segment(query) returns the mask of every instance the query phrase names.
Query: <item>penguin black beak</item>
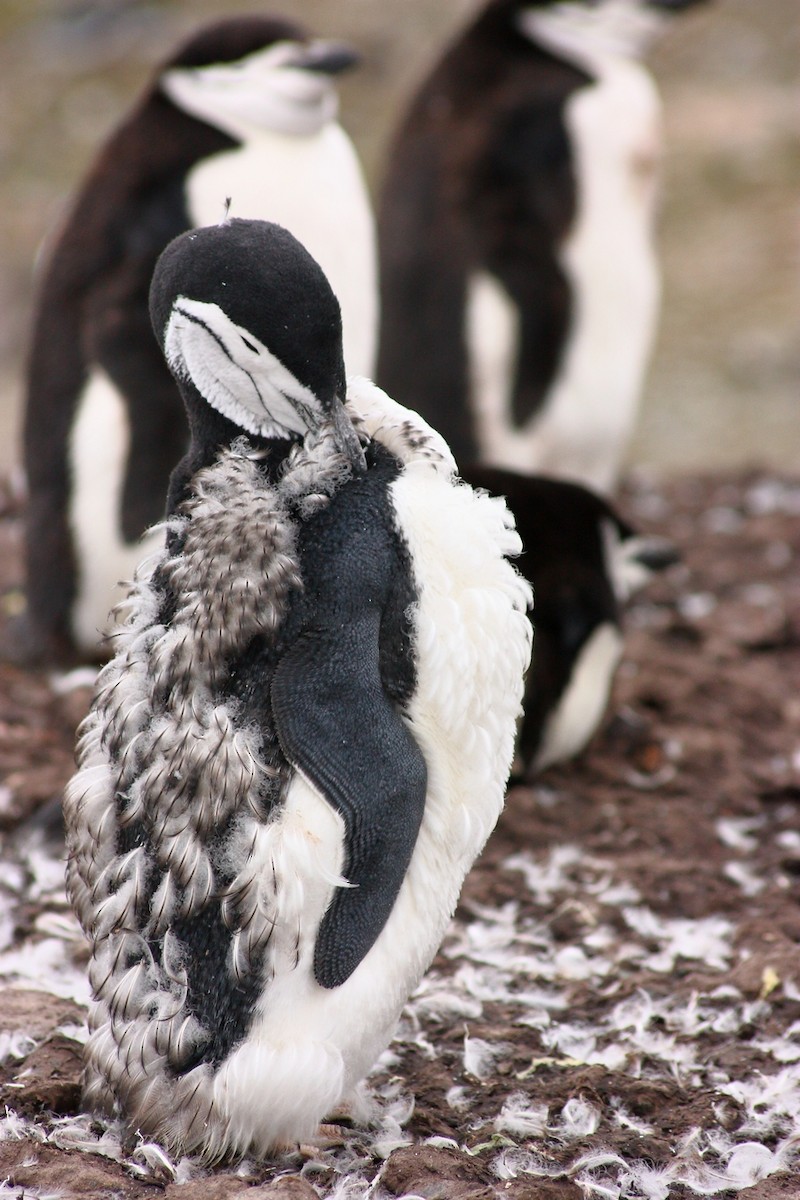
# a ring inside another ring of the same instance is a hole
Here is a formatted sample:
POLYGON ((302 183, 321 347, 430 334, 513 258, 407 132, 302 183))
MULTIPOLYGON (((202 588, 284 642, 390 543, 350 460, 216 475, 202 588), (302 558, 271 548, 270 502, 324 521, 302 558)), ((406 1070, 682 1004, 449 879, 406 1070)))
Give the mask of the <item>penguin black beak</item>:
POLYGON ((680 561, 681 556, 675 545, 667 539, 655 536, 644 536, 637 539, 638 544, 633 557, 638 564, 652 572, 662 571, 680 561))
POLYGON ((650 7, 677 12, 693 6, 697 4, 706 2, 706 0, 647 0, 650 7))
POLYGON ((310 42, 299 49, 291 64, 295 68, 314 72, 337 75, 360 63, 362 57, 354 48, 343 42, 319 39, 310 42))

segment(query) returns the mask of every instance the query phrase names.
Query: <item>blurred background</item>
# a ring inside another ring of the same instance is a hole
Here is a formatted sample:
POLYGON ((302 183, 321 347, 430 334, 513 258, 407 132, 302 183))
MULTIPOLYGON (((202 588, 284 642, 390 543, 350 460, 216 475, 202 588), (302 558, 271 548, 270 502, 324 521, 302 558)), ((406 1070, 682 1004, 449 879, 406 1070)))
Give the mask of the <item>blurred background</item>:
MULTIPOLYGON (((648 60, 665 102, 665 151, 659 237, 664 276, 661 327, 630 462, 676 471, 752 465, 800 468, 800 11, 797 0, 714 0, 678 18, 648 60)), ((406 100, 447 39, 482 5, 476 0, 277 0, 274 6, 216 0, 0 0, 0 470, 18 461, 21 380, 39 249, 99 145, 128 108, 171 45, 205 19, 238 11, 276 12, 301 20, 315 33, 349 38, 362 51, 365 62, 342 85, 342 121, 357 144, 374 195, 380 183, 387 138, 406 100)))

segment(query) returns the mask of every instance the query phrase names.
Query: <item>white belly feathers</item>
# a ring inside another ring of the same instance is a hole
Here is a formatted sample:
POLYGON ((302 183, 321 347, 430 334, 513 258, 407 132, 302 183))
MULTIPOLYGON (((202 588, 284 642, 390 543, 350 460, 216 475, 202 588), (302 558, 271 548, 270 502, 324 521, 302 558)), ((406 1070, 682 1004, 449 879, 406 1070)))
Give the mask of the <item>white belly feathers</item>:
POLYGON ((472 405, 476 415, 481 459, 499 466, 571 478, 605 492, 613 486, 636 415, 636 409, 655 330, 659 296, 659 277, 652 232, 659 150, 659 101, 649 76, 639 65, 616 58, 594 64, 598 82, 577 90, 566 103, 565 118, 573 149, 577 196, 577 216, 559 256, 572 291, 572 323, 559 370, 542 409, 522 428, 513 427, 509 394, 513 385, 517 318, 515 306, 498 281, 483 273, 469 281, 468 342, 471 355, 472 405))

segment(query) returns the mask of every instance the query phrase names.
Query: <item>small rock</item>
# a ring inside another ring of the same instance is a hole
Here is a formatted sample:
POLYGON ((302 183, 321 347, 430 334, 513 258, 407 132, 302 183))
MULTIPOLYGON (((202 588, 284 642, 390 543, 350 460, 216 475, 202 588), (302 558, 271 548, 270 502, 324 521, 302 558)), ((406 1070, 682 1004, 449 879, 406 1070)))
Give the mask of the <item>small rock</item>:
POLYGON ((317 1191, 304 1179, 298 1175, 286 1175, 280 1176, 269 1183, 247 1190, 246 1200, 320 1200, 317 1191))
POLYGON ((164 1200, 231 1200, 235 1197, 241 1197, 246 1190, 248 1198, 257 1194, 260 1189, 249 1189, 245 1180, 241 1176, 229 1173, 217 1173, 205 1179, 196 1179, 184 1184, 169 1183, 164 1191, 164 1200))
POLYGON ((81 1099, 82 1049, 79 1043, 62 1035, 56 1034, 26 1057, 12 1084, 3 1089, 3 1101, 11 1107, 24 1112, 46 1109, 59 1114, 79 1112, 81 1099))
POLYGON ((387 1161, 381 1181, 385 1189, 393 1196, 401 1196, 410 1193, 428 1200, 492 1200, 495 1194, 486 1171, 480 1162, 457 1150, 423 1145, 404 1147, 394 1152, 387 1161))
POLYGON ((6 1032, 24 1032, 36 1041, 40 1041, 60 1026, 70 1024, 82 1024, 86 1015, 85 1010, 69 1000, 38 990, 8 987, 0 990, 0 1029, 6 1032))

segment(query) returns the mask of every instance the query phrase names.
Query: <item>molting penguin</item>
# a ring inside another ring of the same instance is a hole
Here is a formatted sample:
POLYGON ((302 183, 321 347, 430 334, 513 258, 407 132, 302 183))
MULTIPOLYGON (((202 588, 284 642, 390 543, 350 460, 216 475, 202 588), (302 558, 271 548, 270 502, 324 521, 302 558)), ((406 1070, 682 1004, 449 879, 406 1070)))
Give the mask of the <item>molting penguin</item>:
POLYGON ((471 485, 505 497, 524 545, 518 566, 533 586, 535 604, 531 618, 535 632, 535 651, 525 686, 524 715, 518 731, 515 775, 530 779, 542 769, 581 753, 606 712, 613 679, 624 647, 621 624, 624 602, 658 572, 678 561, 675 547, 664 538, 636 533, 601 496, 573 482, 519 474, 475 464, 462 472, 471 485))
POLYGON ((381 325, 377 381, 401 402, 411 403, 443 433, 461 466, 476 459, 515 470, 570 477, 605 492, 613 486, 632 427, 656 323, 659 282, 652 232, 659 142, 659 103, 652 79, 636 59, 673 13, 696 0, 493 0, 446 52, 416 94, 390 148, 379 214, 381 325))
POLYGON ((131 1127, 209 1159, 260 1153, 313 1135, 323 1117, 342 1101, 386 1046, 406 998, 436 951, 467 871, 500 814, 530 649, 529 588, 506 557, 520 550, 507 507, 457 480, 448 447, 424 422, 364 380, 353 382, 346 407, 337 303, 320 269, 292 236, 271 223, 235 221, 181 235, 160 258, 151 289, 153 324, 186 403, 193 440, 170 483, 167 545, 142 566, 80 737, 77 771, 65 795, 70 899, 93 946, 89 978, 95 995, 87 1050, 86 1099, 91 1108, 122 1113, 131 1127))
POLYGON ((25 424, 25 461, 29 491, 27 530, 27 618, 15 637, 17 656, 36 660, 77 651, 95 654, 119 580, 130 579, 143 551, 139 540, 144 531, 162 518, 169 475, 186 448, 186 422, 180 396, 151 335, 147 303, 149 283, 160 251, 183 229, 218 222, 230 197, 237 216, 269 218, 290 228, 323 266, 343 306, 347 370, 371 373, 377 327, 377 291, 373 221, 367 192, 352 145, 337 122, 334 75, 357 60, 341 43, 312 40, 293 22, 256 16, 227 19, 200 29, 159 71, 129 116, 105 144, 77 194, 42 277, 30 357, 25 424))

